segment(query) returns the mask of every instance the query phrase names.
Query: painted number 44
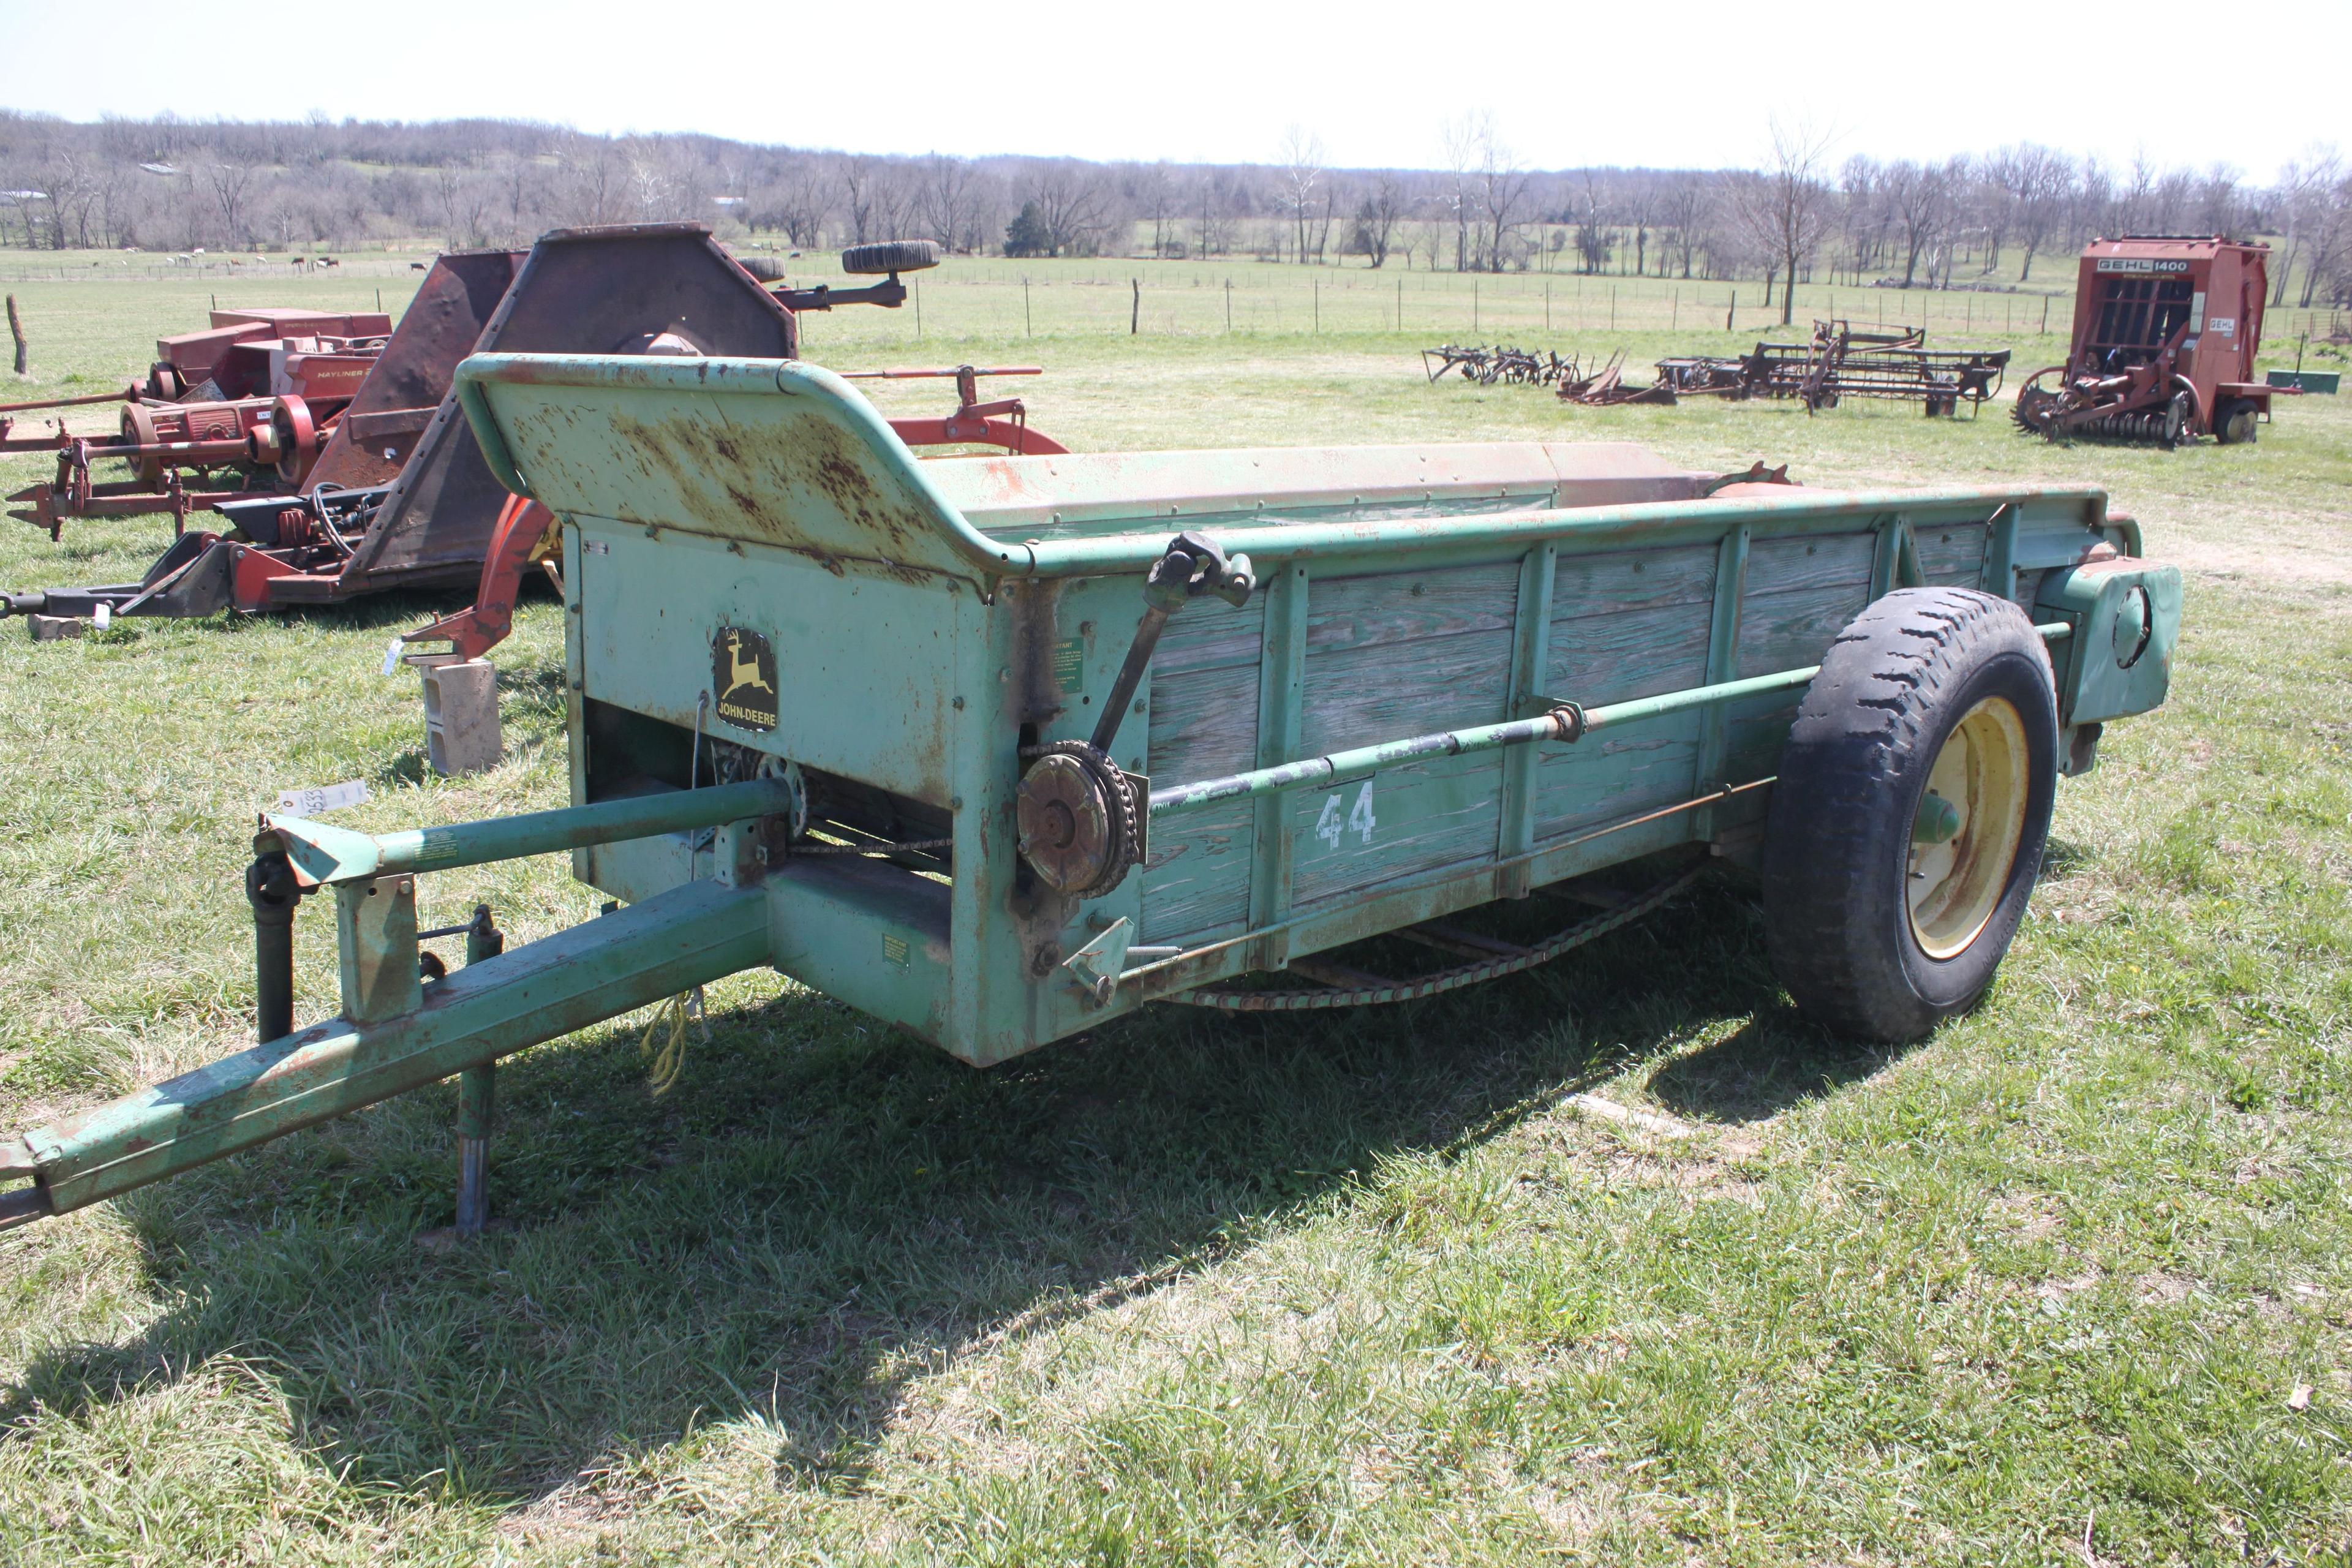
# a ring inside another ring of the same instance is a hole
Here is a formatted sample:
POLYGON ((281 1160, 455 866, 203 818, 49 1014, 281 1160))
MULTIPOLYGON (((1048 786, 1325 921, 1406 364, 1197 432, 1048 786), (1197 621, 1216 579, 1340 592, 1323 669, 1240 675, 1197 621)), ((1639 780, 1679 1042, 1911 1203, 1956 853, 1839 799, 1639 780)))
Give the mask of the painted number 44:
POLYGON ((1316 824, 1316 833, 1330 848, 1338 848, 1346 831, 1355 831, 1362 842, 1370 844, 1377 821, 1373 809, 1373 784, 1367 779, 1357 793, 1352 807, 1343 810, 1344 793, 1328 795, 1316 824))

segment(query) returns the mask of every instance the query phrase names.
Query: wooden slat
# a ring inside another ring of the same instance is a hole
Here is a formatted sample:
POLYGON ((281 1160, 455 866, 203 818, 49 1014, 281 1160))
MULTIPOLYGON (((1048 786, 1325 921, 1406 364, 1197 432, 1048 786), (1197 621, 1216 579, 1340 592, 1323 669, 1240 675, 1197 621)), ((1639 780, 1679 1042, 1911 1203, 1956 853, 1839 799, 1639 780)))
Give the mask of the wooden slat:
POLYGON ((1512 631, 1507 622, 1491 629, 1379 645, 1341 647, 1310 653, 1306 662, 1300 748, 1307 756, 1437 731, 1503 721, 1512 631))
POLYGON ((1351 783, 1333 790, 1311 789, 1297 792, 1288 816, 1295 853, 1293 908, 1353 894, 1382 883, 1450 865, 1492 862, 1498 831, 1501 761, 1496 752, 1433 758, 1378 775, 1370 811, 1376 824, 1369 837, 1344 825, 1356 815, 1363 784, 1351 783), (1337 847, 1328 844, 1316 831, 1334 799, 1342 830, 1337 847))
POLYGON ((1222 804, 1154 824, 1151 856, 1142 870, 1141 942, 1181 942, 1204 931, 1244 921, 1249 910, 1251 847, 1255 816, 1253 802, 1243 800, 1222 804))
MULTIPOLYGON (((1264 596, 1254 595, 1247 604, 1238 608, 1214 598, 1193 601, 1169 621, 1161 635, 1151 666, 1154 678, 1212 668, 1255 669, 1258 661, 1264 615, 1264 596)), ((1131 635, 1131 627, 1122 630, 1117 641, 1122 648, 1131 635)))
POLYGON ((1915 543, 1927 584, 1977 588, 1981 581, 1989 531, 1984 523, 1916 526, 1914 532, 1915 543))
POLYGON ((1594 706, 1657 695, 1704 683, 1710 604, 1701 600, 1554 620, 1543 695, 1594 706))
POLYGON ((1702 721, 1698 714, 1685 711, 1599 733, 1573 744, 1539 746, 1536 801, 1538 842, 1690 798, 1702 721))
POLYGON ((1658 549, 1621 551, 1599 554, 1563 553, 1558 562, 1552 595, 1556 620, 1680 604, 1707 604, 1712 598, 1717 550, 1711 543, 1658 549))
POLYGON ((1738 679, 1818 664, 1840 630, 1869 603, 1867 576, 1848 585, 1835 588, 1811 588, 1786 593, 1749 596, 1744 607, 1735 674, 1738 679))
POLYGON ((1872 531, 1756 540, 1750 546, 1746 591, 1751 598, 1809 590, 1839 588, 1869 582, 1876 540, 1872 531))
POLYGON ((1219 668, 1171 675, 1155 672, 1150 684, 1148 773, 1158 782, 1179 784, 1244 771, 1256 765, 1258 694, 1254 670, 1219 668))
POLYGON ((1307 645, 1310 660, 1331 650, 1390 646, 1472 633, 1510 630, 1517 605, 1517 565, 1505 563, 1412 573, 1317 580, 1307 624, 1307 645))

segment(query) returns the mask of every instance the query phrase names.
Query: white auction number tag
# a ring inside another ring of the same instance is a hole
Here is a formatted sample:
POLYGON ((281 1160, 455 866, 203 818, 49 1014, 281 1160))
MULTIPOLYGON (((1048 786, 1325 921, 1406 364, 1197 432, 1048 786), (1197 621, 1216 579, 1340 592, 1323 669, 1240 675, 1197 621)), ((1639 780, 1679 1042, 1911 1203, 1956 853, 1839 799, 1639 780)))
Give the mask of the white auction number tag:
POLYGON ((277 798, 277 811, 307 818, 364 803, 371 797, 367 784, 362 780, 352 780, 333 784, 317 785, 282 791, 277 798))

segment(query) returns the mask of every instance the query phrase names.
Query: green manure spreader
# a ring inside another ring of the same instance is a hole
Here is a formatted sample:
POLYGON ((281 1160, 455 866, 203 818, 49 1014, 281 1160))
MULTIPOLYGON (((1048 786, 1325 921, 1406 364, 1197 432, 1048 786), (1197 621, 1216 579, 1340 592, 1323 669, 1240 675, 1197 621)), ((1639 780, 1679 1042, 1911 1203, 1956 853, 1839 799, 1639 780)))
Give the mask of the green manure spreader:
POLYGON ((1651 910, 1717 862, 1759 872, 1777 973, 1808 1014, 1852 1037, 1915 1038, 1985 992, 2036 880, 2057 778, 2090 769, 2103 723, 2162 702, 2178 629, 2181 583, 2095 489, 2007 487, 1816 491, 1767 475, 1684 472, 1632 446, 1511 444, 917 459, 850 384, 804 362, 515 355, 467 360, 458 395, 497 477, 562 520, 572 801, 566 809, 376 837, 289 816, 265 818, 246 886, 257 919, 258 1046, 0 1144, 8 1220, 69 1210, 406 1090, 460 1077, 458 1226, 477 1227, 497 1059, 751 967, 769 966, 978 1066, 995 1063, 1155 1002, 1287 1011, 1409 999, 1525 968, 1651 910), (464 930, 467 963, 446 968, 417 929, 416 879, 557 849, 615 903, 605 916, 508 952, 487 908, 464 930), (290 927, 304 899, 332 907, 341 946, 339 1015, 294 1027, 290 927), (1472 910, 1540 890, 1574 916, 1534 941, 1472 910))

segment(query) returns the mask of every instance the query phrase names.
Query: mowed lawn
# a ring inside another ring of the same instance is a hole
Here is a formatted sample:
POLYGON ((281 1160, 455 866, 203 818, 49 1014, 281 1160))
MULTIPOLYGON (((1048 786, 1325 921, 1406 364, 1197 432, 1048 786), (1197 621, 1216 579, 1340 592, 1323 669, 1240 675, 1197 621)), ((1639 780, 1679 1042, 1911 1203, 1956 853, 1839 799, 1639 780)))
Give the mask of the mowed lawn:
MULTIPOLYGON (((1987 1005, 1913 1049, 1854 1049, 1797 1018, 1766 967, 1756 891, 1727 880, 1543 970, 1424 1004, 1317 1018, 1219 1018, 1170 1006, 979 1074, 772 974, 723 984, 668 1095, 649 1092, 638 1017, 534 1049, 502 1072, 491 1201, 505 1228, 470 1248, 419 1246, 452 1212, 451 1085, 283 1141, 119 1201, 0 1237, 0 1563, 2324 1563, 2352 1554, 2352 399, 2289 403, 2253 448, 2053 447, 2013 436, 2004 415, 1931 423, 1902 405, 1568 410, 1539 391, 1423 383, 1415 350, 1469 330, 1206 329, 1189 317, 1128 337, 1126 263, 1031 264, 1033 331, 1001 262, 983 311, 946 309, 956 264, 925 279, 927 320, 844 310, 812 324, 810 354, 835 366, 1033 363, 1032 421, 1078 448, 1516 438, 1640 440, 1700 468, 1786 461, 1808 483, 2096 481, 2189 574, 2186 633, 2168 708, 2109 729, 2096 772, 2063 784, 2044 884, 1987 1005), (1044 321, 1041 301, 1085 277, 1117 308, 1044 321), (1577 1110, 1582 1093, 1672 1120, 1626 1124, 1577 1110)), ((253 981, 242 872, 255 813, 285 786, 366 778, 376 798, 337 820, 377 829, 559 805, 565 792, 558 613, 535 597, 500 654, 509 761, 466 782, 430 778, 415 680, 379 675, 385 642, 448 603, 418 597, 238 623, 131 623, 79 643, 37 645, 0 622, 0 1125, 27 1127, 246 1044, 253 981)), ((208 302, 396 304, 407 279, 20 282, 37 373, 16 395, 119 384, 208 302)), ((64 542, 0 521, 0 587, 133 576, 170 531, 156 519, 68 527, 64 542)), ((521 939, 594 914, 555 858, 425 881, 424 918, 446 924, 486 897, 521 939)), ((1754 339, 1644 317, 1616 332, 1511 321, 1523 344, 1648 358, 1754 339)), ((331 921, 308 908, 299 925, 299 1016, 332 1010, 331 921)), ((888 384, 891 411, 945 408, 944 384, 888 384)), ((10 489, 47 466, 0 464, 10 489)))

